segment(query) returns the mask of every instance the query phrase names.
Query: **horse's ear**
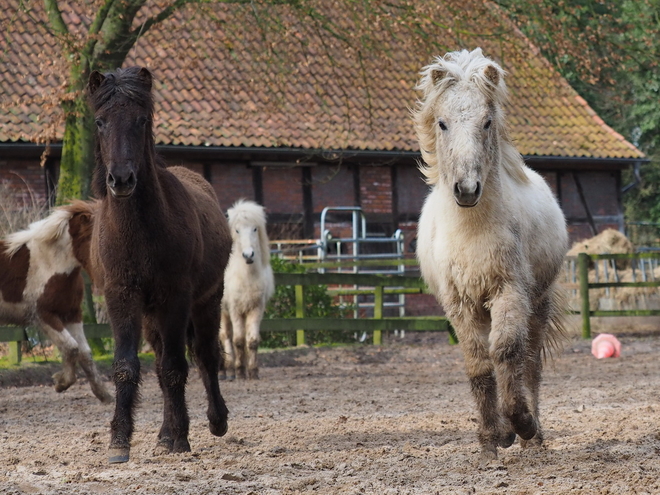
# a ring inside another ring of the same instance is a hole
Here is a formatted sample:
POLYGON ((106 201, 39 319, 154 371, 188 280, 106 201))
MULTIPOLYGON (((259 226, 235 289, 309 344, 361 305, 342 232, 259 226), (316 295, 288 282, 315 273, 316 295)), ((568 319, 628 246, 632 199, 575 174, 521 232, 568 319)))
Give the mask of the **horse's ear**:
POLYGON ((500 72, 496 66, 488 64, 484 70, 484 76, 491 82, 494 87, 497 87, 500 81, 500 72))
POLYGON ((100 86, 105 79, 104 75, 98 71, 95 70, 90 74, 88 86, 90 94, 94 94, 100 86))
POLYGON ((143 67, 144 68, 141 68, 138 74, 139 79, 142 81, 149 90, 152 88, 152 76, 151 72, 147 69, 143 67))
POLYGON ((438 68, 431 70, 431 77, 433 84, 434 85, 438 84, 442 79, 444 79, 447 74, 447 71, 443 69, 438 68))

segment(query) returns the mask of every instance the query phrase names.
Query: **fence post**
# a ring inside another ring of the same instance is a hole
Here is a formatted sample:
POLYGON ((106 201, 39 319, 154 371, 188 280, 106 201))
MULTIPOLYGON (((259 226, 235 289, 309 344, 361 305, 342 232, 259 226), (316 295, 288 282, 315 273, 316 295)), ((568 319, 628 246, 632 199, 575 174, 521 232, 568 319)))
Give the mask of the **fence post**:
MULTIPOLYGON (((296 312, 296 318, 304 318, 305 314, 305 307, 303 285, 296 285, 295 288, 296 312)), ((301 346, 305 345, 305 338, 304 329, 298 329, 296 332, 296 345, 301 346)))
POLYGON ((585 340, 591 338, 590 317, 589 288, 588 269, 590 258, 587 253, 578 253, 578 267, 581 305, 582 325, 582 336, 585 340))
POLYGON ((8 358, 9 364, 16 365, 20 364, 22 359, 22 351, 21 347, 23 342, 18 341, 16 342, 8 342, 9 351, 8 358))
MULTIPOLYGON (((374 319, 383 319, 384 293, 384 288, 381 284, 380 286, 375 286, 374 295, 374 319)), ((381 345, 382 340, 382 336, 381 329, 375 329, 373 336, 373 345, 381 345)))

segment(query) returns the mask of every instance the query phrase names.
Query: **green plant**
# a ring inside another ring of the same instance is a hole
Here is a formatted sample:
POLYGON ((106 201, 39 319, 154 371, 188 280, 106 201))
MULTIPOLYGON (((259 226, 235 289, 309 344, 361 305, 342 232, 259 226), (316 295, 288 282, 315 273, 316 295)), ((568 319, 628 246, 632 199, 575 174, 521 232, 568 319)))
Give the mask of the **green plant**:
MULTIPOLYGON (((305 317, 330 318, 338 318, 347 317, 353 309, 352 305, 340 303, 332 296, 328 292, 326 284, 316 286, 305 286, 304 290, 305 298, 305 317)), ((283 318, 296 318, 296 307, 295 290, 294 286, 277 285, 273 296, 267 306, 264 317, 268 319, 283 318)), ((314 345, 355 342, 353 332, 343 331, 333 331, 327 330, 306 334, 307 344, 314 345)), ((262 347, 270 348, 287 347, 295 345, 295 332, 273 332, 262 335, 262 347)), ((271 267, 275 273, 305 273, 306 269, 303 265, 287 261, 278 257, 271 257, 271 267)))

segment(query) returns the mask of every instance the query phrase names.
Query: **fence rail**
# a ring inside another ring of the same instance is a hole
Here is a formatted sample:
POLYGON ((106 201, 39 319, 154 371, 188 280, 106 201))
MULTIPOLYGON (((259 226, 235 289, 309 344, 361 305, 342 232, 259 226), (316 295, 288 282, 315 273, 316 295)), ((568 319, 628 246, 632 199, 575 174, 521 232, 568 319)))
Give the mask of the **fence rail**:
MULTIPOLYGON (((296 318, 263 319, 261 327, 262 332, 296 332, 296 345, 305 345, 305 331, 334 330, 345 330, 363 332, 372 332, 374 345, 382 342, 382 331, 400 330, 417 331, 447 331, 451 342, 456 342, 451 326, 445 317, 383 317, 384 296, 388 294, 418 294, 427 292, 426 285, 415 270, 416 260, 408 259, 386 261, 366 260, 352 262, 304 263, 307 269, 330 268, 344 268, 353 266, 388 263, 405 265, 414 269, 399 275, 342 272, 308 273, 275 273, 276 285, 294 286, 296 299, 296 318), (333 295, 374 294, 374 318, 337 319, 305 317, 305 286, 330 285, 328 292, 333 295)), ((660 277, 655 277, 654 270, 660 266, 660 252, 642 252, 630 254, 608 254, 590 255, 582 252, 575 258, 566 258, 572 274, 562 284, 579 295, 579 310, 571 311, 582 316, 582 337, 591 338, 591 318, 605 316, 660 316, 660 309, 594 310, 590 308, 590 290, 622 288, 649 288, 660 287, 660 277), (616 261, 629 261, 632 269, 632 282, 621 281, 621 270, 617 269, 616 261), (590 268, 595 274, 596 281, 589 281, 590 268), (598 267, 598 261, 603 262, 602 268, 598 267)), ((0 342, 9 342, 9 361, 17 363, 21 360, 21 342, 27 340, 26 329, 14 326, 0 326, 0 342)), ((85 324, 86 338, 106 338, 113 336, 108 324, 85 324)))
POLYGON ((582 319, 582 336, 587 339, 591 337, 591 317, 632 316, 660 316, 660 309, 597 310, 591 310, 589 290, 594 289, 629 288, 647 288, 660 287, 660 278, 656 279, 654 270, 660 265, 660 252, 640 252, 628 254, 592 254, 580 253, 577 258, 578 287, 580 299, 580 312, 582 319), (620 271, 617 267, 616 261, 630 261, 632 282, 622 282, 620 271), (606 282, 599 282, 600 277, 598 267, 598 261, 604 261, 602 270, 606 282), (589 282, 589 270, 593 264, 596 282, 589 282), (641 281, 636 280, 641 277, 641 281))
MULTIPOLYGON (((385 294, 417 294, 425 292, 426 286, 418 275, 393 275, 346 273, 275 273, 276 285, 295 286, 296 318, 262 319, 261 332, 296 332, 296 345, 305 345, 305 331, 334 330, 344 330, 364 332, 372 332, 374 344, 379 345, 382 341, 382 331, 398 330, 419 331, 447 331, 451 342, 456 342, 451 326, 445 317, 383 317, 383 310, 385 306, 384 298, 385 294), (305 292, 304 287, 317 285, 338 286, 328 290, 333 295, 346 295, 356 293, 374 295, 374 318, 311 318, 305 316, 305 292), (341 286, 363 287, 359 289, 345 289, 341 286)), ((18 327, 0 327, 0 342, 9 342, 10 349, 9 356, 10 362, 18 364, 21 360, 21 342, 27 340, 26 329, 18 327)), ((111 338, 112 334, 109 324, 85 324, 84 328, 87 338, 111 338)))

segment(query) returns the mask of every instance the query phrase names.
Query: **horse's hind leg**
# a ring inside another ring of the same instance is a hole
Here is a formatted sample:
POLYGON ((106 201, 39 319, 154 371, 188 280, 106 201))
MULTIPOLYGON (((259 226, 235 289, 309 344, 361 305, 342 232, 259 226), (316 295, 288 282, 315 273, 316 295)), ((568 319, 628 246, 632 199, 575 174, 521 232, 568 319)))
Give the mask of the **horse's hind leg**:
POLYGON ((44 318, 40 318, 39 326, 58 349, 61 354, 63 367, 62 371, 57 372, 52 376, 54 383, 56 392, 62 392, 68 389, 76 380, 75 368, 79 353, 79 349, 78 344, 72 335, 66 329, 58 316, 52 315, 47 315, 48 324, 44 318))
POLYGON ((233 340, 233 332, 231 319, 227 311, 223 310, 221 313, 220 332, 220 339, 224 352, 222 358, 220 361, 220 378, 232 380, 235 379, 234 357, 233 340))
POLYGON ((522 290, 517 290, 510 286, 504 287, 498 298, 493 301, 491 309, 492 327, 490 339, 490 353, 495 365, 495 371, 503 415, 510 420, 515 432, 524 440, 529 440, 535 436, 539 428, 538 422, 533 412, 530 401, 530 393, 524 378, 527 358, 529 354, 528 327, 531 312, 528 297, 522 290))
POLYGON ((84 333, 82 322, 74 322, 66 325, 70 333, 77 343, 79 350, 78 360, 89 382, 93 393, 101 402, 106 403, 112 402, 113 398, 106 388, 102 381, 92 357, 92 353, 84 333))
POLYGON ((539 392, 543 365, 542 356, 542 350, 549 317, 548 304, 545 303, 536 308, 530 319, 529 337, 528 342, 529 347, 525 363, 525 382, 529 391, 531 412, 536 420, 538 428, 535 436, 529 440, 521 440, 521 446, 524 448, 534 446, 541 446, 543 442, 543 434, 540 423, 539 408, 539 392))
POLYGON ((247 375, 248 379, 259 379, 258 360, 258 348, 260 341, 260 325, 263 313, 263 308, 259 307, 249 312, 245 319, 246 340, 247 348, 247 375))
POLYGON ((220 358, 218 332, 218 326, 220 318, 220 309, 219 298, 213 297, 206 304, 194 307, 192 317, 194 329, 193 350, 200 374, 206 390, 208 403, 207 415, 209 422, 209 429, 214 436, 222 436, 228 431, 228 410, 220 391, 217 372, 220 358))

